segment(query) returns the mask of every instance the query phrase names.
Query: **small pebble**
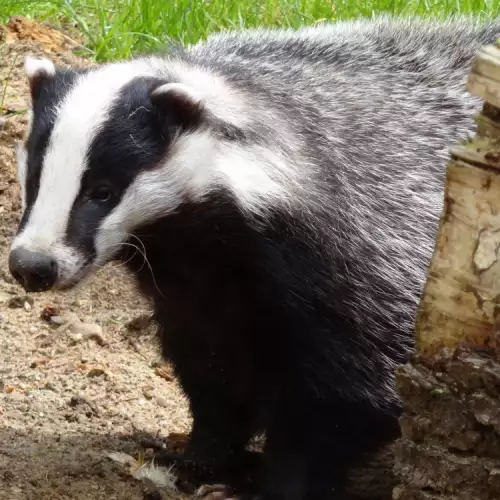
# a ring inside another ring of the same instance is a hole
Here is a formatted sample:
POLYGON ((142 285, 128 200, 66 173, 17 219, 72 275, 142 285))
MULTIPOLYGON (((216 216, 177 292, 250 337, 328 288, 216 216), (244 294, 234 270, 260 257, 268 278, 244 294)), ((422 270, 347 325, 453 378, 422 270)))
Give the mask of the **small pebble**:
POLYGON ((155 370, 156 375, 157 375, 164 379, 168 381, 173 381, 175 378, 170 367, 168 365, 164 365, 162 366, 158 366, 155 370))
POLYGON ((104 338, 101 325, 90 323, 84 323, 80 322, 78 323, 72 323, 71 327, 71 331, 76 335, 81 335, 82 338, 94 340, 98 345, 103 346, 108 345, 108 341, 104 338))
POLYGON ((137 464, 135 458, 125 453, 121 452, 110 452, 112 453, 107 453, 107 457, 116 462, 120 463, 124 465, 128 464, 133 466, 137 464))
POLYGON ((67 319, 61 316, 51 316, 50 318, 50 322, 57 325, 61 325, 66 323, 67 321, 67 319))
POLYGON ((87 376, 91 378, 96 377, 98 377, 106 374, 106 373, 103 369, 95 368, 91 370, 90 370, 87 376))
POLYGON ((134 331, 138 331, 143 330, 148 328, 152 322, 152 318, 150 314, 145 314, 135 318, 130 321, 125 325, 128 330, 134 331))
POLYGON ((109 345, 109 342, 104 338, 102 334, 96 333, 94 333, 87 335, 87 339, 88 338, 95 341, 99 346, 103 347, 109 345))
POLYGON ((76 333, 78 334, 71 335, 70 338, 72 343, 75 344, 81 342, 83 339, 83 335, 80 333, 76 333))
POLYGON ((157 396, 156 400, 159 405, 165 408, 169 406, 169 405, 168 401, 164 398, 160 396, 157 396))
POLYGON ((143 388, 143 394, 146 399, 149 400, 153 399, 153 389, 149 388, 145 388, 144 390, 143 388))

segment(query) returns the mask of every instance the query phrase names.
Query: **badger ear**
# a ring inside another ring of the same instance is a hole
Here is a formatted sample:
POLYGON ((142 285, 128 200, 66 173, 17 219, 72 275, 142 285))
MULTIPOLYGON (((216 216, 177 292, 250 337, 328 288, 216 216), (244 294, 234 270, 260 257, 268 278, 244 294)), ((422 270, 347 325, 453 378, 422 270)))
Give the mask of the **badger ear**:
POLYGON ((197 125, 200 121, 204 110, 204 106, 202 98, 190 87, 181 83, 167 83, 156 88, 151 92, 150 97, 152 104, 163 113, 168 116, 173 118, 174 121, 180 125, 188 127, 197 125))
POLYGON ((24 60, 24 71, 28 78, 32 102, 35 102, 39 95, 44 83, 48 80, 54 78, 56 72, 56 68, 53 62, 46 58, 34 58, 30 56, 26 56, 24 60))

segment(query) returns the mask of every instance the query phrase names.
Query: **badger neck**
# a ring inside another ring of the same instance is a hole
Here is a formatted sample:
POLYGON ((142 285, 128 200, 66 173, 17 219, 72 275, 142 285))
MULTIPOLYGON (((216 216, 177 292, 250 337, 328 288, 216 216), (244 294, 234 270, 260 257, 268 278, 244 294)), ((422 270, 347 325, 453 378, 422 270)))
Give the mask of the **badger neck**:
POLYGON ((193 301, 196 296, 201 300, 223 288, 229 287, 231 282, 244 282, 256 276, 255 257, 258 251, 258 229, 244 216, 232 197, 222 191, 210 195, 204 201, 195 203, 184 203, 174 214, 161 218, 137 231, 130 242, 140 247, 141 251, 129 250, 122 257, 136 278, 142 291, 155 303, 156 307, 164 307, 166 303, 173 300, 178 301, 185 297, 193 301))

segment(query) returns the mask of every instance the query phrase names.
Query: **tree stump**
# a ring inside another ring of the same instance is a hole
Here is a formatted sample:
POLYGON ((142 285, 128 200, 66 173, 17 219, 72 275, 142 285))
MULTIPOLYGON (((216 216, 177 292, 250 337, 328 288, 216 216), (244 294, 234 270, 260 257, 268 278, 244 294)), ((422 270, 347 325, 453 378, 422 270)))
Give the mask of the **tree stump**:
POLYGON ((434 252, 421 301, 416 324, 416 353, 409 362, 397 370, 397 389, 404 403, 404 412, 400 420, 402 438, 395 444, 395 468, 398 484, 393 491, 393 500, 500 500, 500 177, 500 48, 490 44, 478 51, 468 82, 468 92, 485 100, 482 111, 477 118, 476 136, 463 143, 451 148, 446 178, 444 206, 434 252))

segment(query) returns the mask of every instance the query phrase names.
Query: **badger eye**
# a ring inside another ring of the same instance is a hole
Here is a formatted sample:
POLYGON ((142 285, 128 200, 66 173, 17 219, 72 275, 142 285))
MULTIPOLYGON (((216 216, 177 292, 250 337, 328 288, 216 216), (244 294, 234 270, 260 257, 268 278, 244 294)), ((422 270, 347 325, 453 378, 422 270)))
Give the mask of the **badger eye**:
POLYGON ((112 195, 111 189, 106 185, 100 185, 102 186, 98 186, 91 191, 89 197, 92 201, 105 202, 109 201, 111 199, 112 195))

